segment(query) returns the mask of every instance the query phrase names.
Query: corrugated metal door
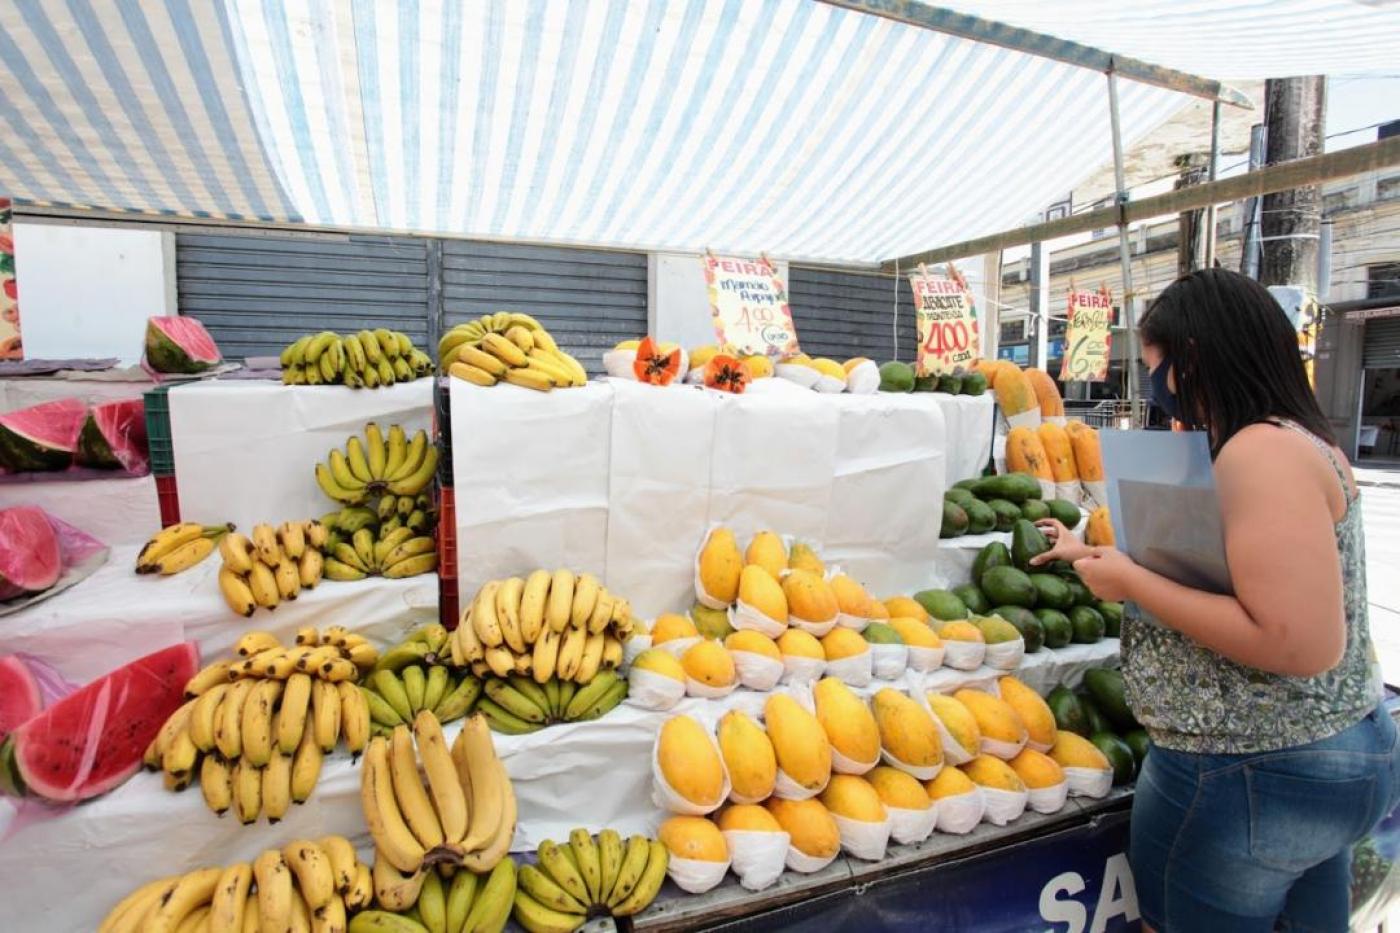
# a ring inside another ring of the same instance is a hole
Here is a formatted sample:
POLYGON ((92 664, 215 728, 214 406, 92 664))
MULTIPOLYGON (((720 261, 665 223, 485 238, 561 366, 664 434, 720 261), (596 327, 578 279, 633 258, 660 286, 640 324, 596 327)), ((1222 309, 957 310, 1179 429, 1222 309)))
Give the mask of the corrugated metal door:
POLYGON ((915 357, 917 337, 912 294, 907 278, 898 278, 899 294, 898 337, 896 354, 896 321, 894 315, 894 282, 890 276, 853 273, 789 266, 789 301, 802 351, 813 357, 827 357, 840 361, 855 357, 867 357, 881 363, 895 358, 911 363, 915 357))
POLYGON ((178 305, 180 313, 202 320, 226 356, 274 355, 299 335, 324 330, 347 332, 380 326, 407 333, 417 346, 429 349, 429 297, 428 242, 418 238, 350 235, 283 237, 242 234, 177 234, 177 268, 178 305))
POLYGON ((1366 324, 1363 357, 1363 368, 1370 369, 1400 368, 1400 317, 1370 319, 1366 324))
POLYGON ((503 310, 520 310, 537 318, 553 335, 560 346, 578 358, 591 374, 602 372, 601 354, 621 340, 643 336, 647 329, 647 259, 646 254, 444 239, 442 246, 443 330, 481 315, 503 310))

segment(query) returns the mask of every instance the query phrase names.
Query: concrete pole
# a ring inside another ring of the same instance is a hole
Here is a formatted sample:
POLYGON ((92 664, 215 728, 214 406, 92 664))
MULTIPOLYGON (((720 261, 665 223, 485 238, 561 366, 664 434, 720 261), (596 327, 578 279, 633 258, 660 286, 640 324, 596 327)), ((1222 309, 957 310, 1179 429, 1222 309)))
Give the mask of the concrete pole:
POLYGON ((979 306, 982 354, 985 359, 997 359, 1000 331, 1000 309, 1002 266, 1002 252, 998 250, 983 255, 983 285, 985 301, 979 306))
MULTIPOLYGON (((1308 294, 1316 294, 1322 194, 1319 185, 1308 185, 1267 195, 1262 199, 1261 238, 1263 249, 1259 280, 1264 285, 1288 285, 1301 287, 1308 294)), ((1268 80, 1265 87, 1267 135, 1266 162, 1272 164, 1320 154, 1323 150, 1326 106, 1326 79, 1322 75, 1268 80)))
POLYGON ((1043 369, 1047 366, 1048 332, 1050 305, 1049 289, 1050 285, 1049 252, 1041 242, 1032 243, 1029 265, 1029 283, 1030 287, 1028 320, 1029 366, 1043 369))
MULTIPOLYGON (((1257 279, 1259 274, 1259 242, 1260 234, 1259 225, 1262 197, 1252 197, 1243 202, 1241 225, 1243 231, 1241 249, 1241 261, 1240 272, 1248 277, 1257 279)), ((1256 124, 1251 129, 1249 164, 1249 172, 1255 171, 1264 165, 1267 128, 1264 124, 1256 124)))
POLYGON ((1126 356, 1124 364, 1127 384, 1127 397, 1132 427, 1138 427, 1141 422, 1138 416, 1137 346, 1135 297, 1132 280, 1131 247, 1122 209, 1129 197, 1126 188, 1123 149, 1120 124, 1118 93, 1116 75, 1111 71, 1107 74, 1116 193, 1115 200, 1120 210, 1118 227, 1123 294, 1122 298, 1123 324, 1126 330, 1126 356))
MULTIPOLYGON (((1211 268, 1215 264, 1217 248, 1217 205, 1212 204, 1206 208, 1204 219, 1205 227, 1203 240, 1204 248, 1203 268, 1211 268)), ((1212 113, 1211 143, 1208 170, 1208 181, 1213 182, 1217 180, 1220 156, 1221 103, 1213 102, 1212 113)))

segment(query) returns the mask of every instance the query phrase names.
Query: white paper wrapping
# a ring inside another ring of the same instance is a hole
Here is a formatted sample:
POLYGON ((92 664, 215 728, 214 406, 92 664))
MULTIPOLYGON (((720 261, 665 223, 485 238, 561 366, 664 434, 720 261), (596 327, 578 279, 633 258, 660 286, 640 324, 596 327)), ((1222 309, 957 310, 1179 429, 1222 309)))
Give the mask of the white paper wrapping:
POLYGON ((797 364, 780 363, 775 365, 775 375, 779 378, 789 381, 805 389, 813 389, 821 377, 820 373, 808 366, 797 364))
POLYGON ((1085 506, 1091 510, 1109 504, 1107 482, 1103 480, 1095 481, 1089 481, 1081 480, 1081 485, 1083 490, 1085 506))
POLYGON ((1015 670, 1020 664, 1025 654, 1025 647, 1024 638, 1019 638, 1010 641, 986 645, 983 663, 987 666, 1002 671, 1008 671, 1015 670))
POLYGON ((634 668, 628 672, 628 693, 623 702, 641 708, 662 711, 671 709, 685 697, 687 692, 686 683, 653 671, 634 668))
MULTIPOLYGON (((257 523, 317 517, 333 507, 315 481, 314 467, 333 448, 343 448, 349 435, 362 435, 367 422, 374 421, 386 432, 391 424, 400 424, 411 435, 418 429, 431 428, 433 379, 426 378, 370 391, 337 386, 283 386, 274 382, 205 380, 173 387, 168 394, 170 426, 182 520, 209 523, 232 521, 245 531, 257 523)), ((514 444, 499 449, 518 457, 514 444)), ((540 395, 529 390, 506 387, 516 392, 540 395)))
POLYGON ((1012 791, 982 786, 980 788, 985 804, 983 820, 998 826, 1004 825, 1017 819, 1024 813, 1028 799, 1027 791, 1012 791))
POLYGON ((826 662, 826 676, 832 676, 853 687, 863 687, 870 684, 873 676, 873 654, 868 650, 856 655, 826 662))
POLYGON ((825 673, 827 664, 824 660, 795 655, 783 655, 783 666, 784 670, 781 682, 787 684, 811 683, 821 678, 825 673))
POLYGON ((826 857, 818 857, 809 855, 790 845, 785 858, 786 867, 798 873, 814 873, 822 870, 832 863, 839 854, 839 850, 826 857))
POLYGON ((1083 796, 1097 799, 1106 796, 1112 788, 1113 769, 1096 769, 1076 767, 1063 767, 1068 793, 1072 796, 1083 796))
POLYGON ((1039 428, 1042 418, 1038 407, 1023 412, 1005 415, 1009 428, 1026 427, 1034 430, 1039 428))
POLYGON ((931 835, 937 822, 938 812, 932 800, 930 805, 922 809, 909 809, 886 806, 890 824, 890 836, 897 844, 915 844, 923 841, 931 835))
POLYGON ((715 753, 720 760, 724 776, 721 792, 716 800, 711 803, 691 801, 673 788, 666 779, 662 771, 657 753, 661 731, 657 728, 652 753, 652 802, 661 810, 682 815, 703 816, 710 814, 720 807, 732 790, 727 770, 724 766, 723 759, 708 722, 702 722, 715 753))
POLYGON ((891 827, 890 821, 872 822, 854 820, 837 814, 832 814, 839 830, 842 848, 855 857, 870 861, 879 861, 884 857, 890 835, 891 827))
POLYGON ((687 696, 708 699, 719 699, 729 696, 738 686, 738 681, 722 686, 717 686, 706 684, 691 677, 686 677, 685 690, 687 696))
POLYGON ((903 676, 908 664, 908 648, 904 645, 873 643, 870 647, 872 675, 876 678, 887 680, 896 680, 903 676))
POLYGON ((667 652, 680 661, 687 651, 702 640, 699 635, 669 639, 653 646, 667 652))
POLYGON ((602 362, 605 370, 611 378, 637 382, 633 365, 637 356, 637 349, 619 349, 615 348, 602 353, 602 362))
POLYGON ((1058 812, 1066 804, 1068 793, 1067 781, 1062 781, 1054 785, 1044 788, 1028 788, 1027 792, 1029 809, 1039 813, 1048 814, 1058 812))
POLYGON ((881 758, 887 764, 916 778, 921 781, 933 780, 944 766, 944 759, 930 765, 915 765, 902 761, 882 746, 881 751, 881 758))
POLYGON ((986 804, 982 789, 979 785, 966 793, 944 797, 936 801, 937 815, 937 831, 953 834, 965 834, 972 831, 982 821, 986 804))
POLYGON ((814 622, 803 619, 790 613, 789 620, 790 627, 797 628, 810 634, 819 639, 823 637, 838 625, 838 617, 833 617, 829 620, 822 622, 814 622))
POLYGON ((837 624, 843 627, 849 628, 857 632, 863 632, 873 620, 867 617, 853 615, 842 612, 837 615, 837 624))
POLYGON ((817 788, 806 788, 788 775, 780 766, 777 773, 773 796, 784 799, 795 800, 806 800, 817 796, 825 790, 827 781, 817 788))
POLYGON ((1014 758, 1024 749, 1026 742, 1024 735, 1020 741, 1014 743, 996 739, 983 735, 981 739, 981 751, 987 754, 1005 761, 1009 761, 1014 758))
POLYGON ((782 661, 755 652, 741 651, 731 651, 740 684, 749 689, 759 691, 769 691, 775 687, 783 675, 785 668, 782 661))
POLYGON ((1043 753, 1048 753, 1053 746, 1053 743, 1045 743, 1034 741, 1028 737, 1026 747, 1032 750, 1043 753))
POLYGON ((860 762, 845 755, 832 746, 831 751, 832 769, 833 773, 838 773, 856 775, 864 775, 878 765, 880 761, 879 754, 875 759, 868 762, 860 762))
POLYGON ((653 646, 650 634, 635 634, 623 644, 623 667, 630 667, 639 655, 653 646))
POLYGON ((673 854, 668 861, 667 872, 672 881, 683 890, 691 894, 700 894, 710 890, 722 881, 730 866, 730 861, 716 862, 675 857, 673 854))
POLYGON ((908 646, 908 667, 912 670, 920 672, 931 672, 942 666, 945 655, 945 645, 934 648, 922 646, 908 646))
POLYGON ((745 889, 756 891, 762 890, 772 885, 782 875, 790 842, 790 835, 785 832, 768 832, 728 830, 721 833, 728 844, 732 869, 745 889))
POLYGON ((843 392, 847 386, 844 380, 824 374, 820 374, 818 379, 813 387, 817 392, 825 394, 835 394, 843 392))
POLYGON ((1056 483, 1054 489, 1054 499, 1070 502, 1077 506, 1079 505, 1081 494, 1081 484, 1077 481, 1076 482, 1056 483))
POLYGON ((873 360, 867 360, 850 369, 847 375, 847 391, 854 395, 865 395, 877 392, 881 381, 878 366, 873 360))
POLYGON ((1057 487, 1054 481, 1039 478, 1038 482, 1040 486, 1043 500, 1050 500, 1056 498, 1057 494, 1057 487))
POLYGON ((787 623, 772 618, 742 600, 737 600, 734 606, 729 609, 730 625, 737 630, 754 630, 772 639, 778 638, 788 627, 787 623))
POLYGON ((943 662, 945 666, 961 671, 973 671, 981 666, 986 652, 987 646, 982 641, 972 642, 961 641, 950 639, 944 639, 944 655, 943 662))

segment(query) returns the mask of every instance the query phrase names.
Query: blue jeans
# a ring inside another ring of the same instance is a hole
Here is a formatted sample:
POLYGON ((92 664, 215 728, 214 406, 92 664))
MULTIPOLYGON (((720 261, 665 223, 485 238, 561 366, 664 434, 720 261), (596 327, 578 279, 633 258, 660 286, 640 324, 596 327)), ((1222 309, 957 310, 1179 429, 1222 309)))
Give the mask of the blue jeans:
POLYGON ((1225 931, 1346 931, 1348 924, 1351 848, 1394 807, 1400 794, 1400 755, 1396 727, 1380 707, 1357 724, 1335 735, 1309 744, 1259 754, 1219 755, 1183 753, 1152 745, 1136 785, 1130 830, 1130 857, 1143 921, 1161 933, 1225 931))

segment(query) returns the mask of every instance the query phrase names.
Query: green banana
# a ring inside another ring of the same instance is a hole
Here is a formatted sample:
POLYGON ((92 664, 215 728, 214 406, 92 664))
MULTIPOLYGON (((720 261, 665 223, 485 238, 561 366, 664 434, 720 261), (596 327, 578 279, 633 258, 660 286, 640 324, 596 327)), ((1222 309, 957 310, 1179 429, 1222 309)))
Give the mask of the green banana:
POLYGON ((403 682, 395 672, 388 670, 380 670, 373 673, 369 679, 372 687, 378 692, 400 717, 403 722, 411 722, 414 716, 414 712, 410 702, 403 682))
POLYGON ((528 723, 543 724, 548 720, 547 711, 533 702, 527 697, 504 681, 494 678, 488 678, 484 685, 485 691, 490 700, 512 715, 528 723))
POLYGON ((359 913, 350 919, 347 929, 348 933, 428 933, 427 929, 421 924, 406 916, 381 910, 367 910, 359 913))
POLYGON ((649 853, 646 867, 632 892, 612 907, 612 913, 616 916, 630 916, 641 911, 654 900, 665 878, 669 861, 669 852, 664 844, 658 841, 650 841, 649 846, 649 853))
POLYGON ((494 931, 502 929, 512 909, 516 884, 516 871, 514 861, 508 857, 502 859, 492 870, 469 912, 463 930, 472 933, 476 931, 494 931))
POLYGON ((510 713, 496 704, 488 698, 479 698, 476 709, 485 715, 491 728, 495 731, 503 734, 512 735, 529 734, 544 727, 540 724, 528 722, 510 713))
POLYGON ((382 670, 397 672, 411 664, 423 662, 428 654, 433 653, 425 642, 409 640, 396 645, 381 655, 372 669, 372 674, 382 670))
POLYGON ((598 674, 588 683, 578 690, 570 700, 565 710, 564 719, 571 721, 579 718, 584 711, 589 708, 606 694, 611 687, 620 679, 614 672, 609 671, 598 674))
POLYGON ((481 685, 478 679, 468 674, 463 677, 461 681, 446 694, 433 710, 435 716, 444 723, 463 717, 470 711, 480 695, 481 685))
POLYGON ((586 709, 579 716, 574 717, 574 721, 589 721, 599 718, 617 706, 627 695, 627 682, 620 680, 612 685, 602 698, 586 709))
POLYGON ((404 723, 402 718, 390 703, 374 690, 367 688, 359 688, 364 691, 372 722, 391 727, 404 723))
POLYGON ((452 933, 458 933, 463 930, 477 887, 478 877, 474 872, 459 869, 454 875, 448 891, 446 903, 446 927, 452 933))

